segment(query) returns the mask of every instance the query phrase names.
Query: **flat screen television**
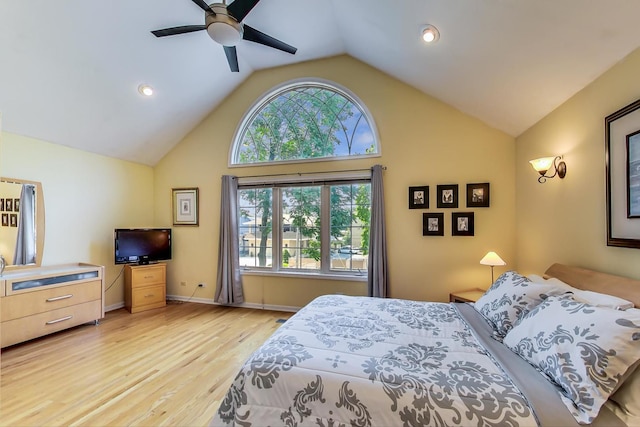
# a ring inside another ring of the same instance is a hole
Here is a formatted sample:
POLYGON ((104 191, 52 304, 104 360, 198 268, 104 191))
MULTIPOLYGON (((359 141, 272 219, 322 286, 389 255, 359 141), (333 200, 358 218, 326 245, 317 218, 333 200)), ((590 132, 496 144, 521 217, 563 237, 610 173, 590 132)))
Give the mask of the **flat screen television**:
POLYGON ((114 237, 115 239, 115 264, 146 264, 166 260, 170 260, 172 255, 171 242, 171 228, 133 228, 131 229, 115 229, 114 237))

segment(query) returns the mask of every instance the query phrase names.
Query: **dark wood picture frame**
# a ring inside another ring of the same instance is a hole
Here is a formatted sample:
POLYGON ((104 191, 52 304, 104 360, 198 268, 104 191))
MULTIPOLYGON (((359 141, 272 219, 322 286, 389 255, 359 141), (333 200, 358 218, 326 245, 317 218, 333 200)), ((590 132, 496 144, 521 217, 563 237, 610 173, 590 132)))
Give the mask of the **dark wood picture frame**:
POLYGON ((0 211, 4 211, 5 209, 5 200, 4 198, 0 198, 0 211))
POLYGON ((5 201, 5 211, 10 212, 14 211, 13 210, 13 199, 11 198, 6 198, 5 201))
POLYGON ((11 227, 17 227, 18 223, 18 221, 17 214, 13 213, 9 215, 10 228, 11 227))
POLYGON ((14 198, 14 212, 19 212, 20 206, 20 199, 16 198, 15 200, 14 198))
POLYGON ((444 236, 444 213, 423 213, 423 236, 444 236))
POLYGON ((1 218, 1 222, 2 226, 6 226, 5 227, 9 226, 9 214, 7 213, 2 213, 1 218))
POLYGON ((466 191, 466 207, 490 207, 490 183, 468 183, 466 191))
POLYGON ((452 236, 474 236, 474 212, 453 212, 452 215, 452 236))
POLYGON ((640 249, 640 219, 628 216, 632 210, 629 205, 630 199, 638 193, 630 188, 631 183, 629 179, 631 167, 635 166, 635 159, 632 164, 627 158, 628 141, 634 138, 640 130, 640 99, 605 117, 605 158, 606 180, 606 207, 607 245, 640 249))
POLYGON ((409 186, 409 209, 429 209, 429 186, 409 186))
POLYGON ((458 184, 448 184, 446 185, 437 185, 437 208, 458 208, 458 184))

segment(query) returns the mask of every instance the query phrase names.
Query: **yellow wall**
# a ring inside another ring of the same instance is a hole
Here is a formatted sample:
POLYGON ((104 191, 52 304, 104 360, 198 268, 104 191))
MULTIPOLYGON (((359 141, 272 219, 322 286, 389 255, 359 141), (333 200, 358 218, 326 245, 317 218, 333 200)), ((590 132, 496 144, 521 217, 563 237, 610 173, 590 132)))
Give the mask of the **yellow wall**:
MULTIPOLYGON (((200 187, 200 227, 174 227, 174 258, 168 271, 168 294, 205 299, 213 299, 218 254, 220 179, 225 173, 240 176, 347 169, 363 169, 379 162, 387 167, 384 175, 388 236, 390 291, 392 297, 447 301, 449 291, 477 287, 489 287, 490 270, 478 262, 490 249, 499 253, 510 265, 515 262, 515 146, 513 138, 350 57, 340 56, 333 58, 255 72, 155 167, 155 210, 160 223, 171 223, 171 187, 200 187), (261 95, 283 82, 304 77, 325 78, 347 88, 363 101, 373 116, 381 139, 382 157, 374 159, 308 164, 229 169, 227 165, 230 145, 242 116, 261 95), (491 208, 472 208, 475 213, 475 237, 451 237, 451 212, 471 211, 465 207, 466 183, 491 182, 491 208), (445 212, 446 237, 422 237, 422 210, 408 210, 408 186, 430 185, 430 212, 445 212), (435 210, 436 184, 459 184, 461 204, 458 210, 435 210), (197 282, 207 282, 207 289, 196 289, 197 282)), ((247 302, 279 306, 301 306, 317 295, 325 292, 365 293, 366 285, 360 281, 341 288, 334 280, 289 279, 244 275, 247 302)))
POLYGON ((154 226, 153 199, 153 171, 150 167, 93 154, 30 138, 3 132, 0 150, 0 176, 36 181, 42 182, 44 195, 46 232, 42 265, 49 265, 82 262, 104 265, 107 287, 116 281, 106 293, 105 302, 107 306, 124 302, 123 278, 116 279, 122 267, 113 265, 113 229, 119 227, 154 226))
POLYGON ((614 112, 640 98, 640 49, 635 51, 526 132, 517 138, 517 177, 517 249, 519 270, 526 273, 544 271, 553 261, 569 264, 640 279, 640 251, 636 249, 610 247, 606 246, 606 202, 604 118, 614 112), (537 175, 529 165, 528 160, 549 155, 564 155, 567 166, 567 176, 563 181, 555 178, 542 185, 536 181, 537 175))
MULTIPOLYGON (((2 214, 7 216, 7 226, 3 226, 0 222, 0 252, 4 257, 7 263, 12 263, 15 252, 15 243, 17 239, 17 233, 18 227, 10 227, 11 221, 10 219, 11 215, 15 215, 17 219, 15 223, 19 223, 19 217, 12 205, 12 211, 7 211, 5 206, 5 210, 2 210, 2 214)), ((22 185, 19 185, 0 182, 0 198, 14 200, 20 198, 22 185)))

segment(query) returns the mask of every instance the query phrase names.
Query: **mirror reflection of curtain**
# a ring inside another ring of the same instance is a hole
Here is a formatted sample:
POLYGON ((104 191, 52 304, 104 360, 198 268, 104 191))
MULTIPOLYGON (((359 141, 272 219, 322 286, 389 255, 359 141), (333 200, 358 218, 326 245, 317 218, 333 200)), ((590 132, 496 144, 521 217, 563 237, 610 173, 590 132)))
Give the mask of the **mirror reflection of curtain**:
POLYGON ((21 191, 19 216, 17 236, 16 247, 13 264, 18 265, 32 264, 36 262, 36 252, 35 219, 35 186, 30 184, 24 184, 21 191))

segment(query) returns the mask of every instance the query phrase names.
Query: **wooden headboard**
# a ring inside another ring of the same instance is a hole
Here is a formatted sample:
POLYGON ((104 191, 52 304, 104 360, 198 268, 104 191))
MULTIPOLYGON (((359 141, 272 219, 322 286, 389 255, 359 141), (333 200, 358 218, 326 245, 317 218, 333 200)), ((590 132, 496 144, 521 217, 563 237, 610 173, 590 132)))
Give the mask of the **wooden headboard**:
POLYGON ((554 277, 576 288, 580 289, 593 291, 616 296, 633 302, 636 307, 640 307, 640 280, 636 280, 582 268, 569 266, 557 263, 550 266, 545 273, 545 277, 554 277))

